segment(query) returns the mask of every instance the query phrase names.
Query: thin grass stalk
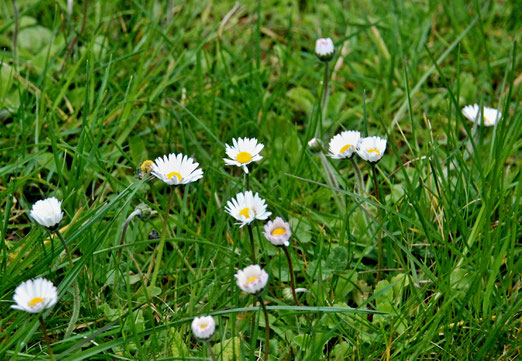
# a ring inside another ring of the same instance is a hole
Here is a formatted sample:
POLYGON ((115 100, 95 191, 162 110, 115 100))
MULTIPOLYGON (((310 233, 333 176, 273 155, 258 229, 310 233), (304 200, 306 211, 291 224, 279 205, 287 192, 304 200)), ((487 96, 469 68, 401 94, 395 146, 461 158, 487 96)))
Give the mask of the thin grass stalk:
MULTIPOLYGON (((64 340, 71 336, 72 332, 74 329, 79 316, 80 306, 80 293, 77 279, 75 278, 73 282, 73 308, 72 315, 65 333, 64 340)), ((66 253, 69 263, 71 270, 73 269, 73 260, 72 255, 66 243, 64 238, 58 228, 55 232, 62 243, 66 253)))
POLYGON ((293 267, 291 259, 289 252, 287 248, 287 247, 282 246, 283 250, 286 256, 289 266, 290 279, 292 294, 296 305, 299 306, 299 304, 296 293, 295 288, 295 283, 294 276, 293 267))
MULTIPOLYGON (((378 266, 376 282, 379 282, 381 278, 381 270, 383 266, 383 260, 382 237, 382 228, 379 224, 378 237, 378 266)), ((375 197, 380 205, 379 185, 378 184, 376 167, 374 163, 371 163, 375 189, 375 197)), ((380 225, 382 221, 382 214, 381 209, 379 206, 377 210, 378 214, 377 219, 380 225)))

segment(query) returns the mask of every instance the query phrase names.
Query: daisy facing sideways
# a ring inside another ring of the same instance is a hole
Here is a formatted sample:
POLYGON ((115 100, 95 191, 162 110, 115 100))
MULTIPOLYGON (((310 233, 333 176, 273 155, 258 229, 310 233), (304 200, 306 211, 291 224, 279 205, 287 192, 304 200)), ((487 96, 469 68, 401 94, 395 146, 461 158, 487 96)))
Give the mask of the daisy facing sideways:
POLYGON ((30 215, 34 220, 42 226, 49 228, 53 228, 59 224, 63 217, 63 213, 61 210, 61 205, 62 201, 58 201, 58 199, 54 197, 53 197, 37 201, 32 207, 30 215))
POLYGON ((263 157, 259 155, 260 151, 264 148, 264 145, 258 142, 256 138, 240 138, 232 140, 233 144, 232 146, 226 144, 226 153, 229 158, 223 158, 227 166, 228 165, 235 165, 239 167, 243 167, 245 173, 249 173, 247 165, 251 163, 260 161, 263 157))
POLYGON ((479 120, 480 115, 482 114, 482 121, 478 122, 481 125, 488 126, 486 127, 494 126, 501 117, 502 113, 496 109, 487 107, 483 107, 482 112, 480 112, 480 109, 477 103, 473 105, 468 105, 463 108, 462 111, 463 114, 466 118, 475 123, 479 120))
POLYGON ((161 157, 156 158, 154 162, 150 165, 151 173, 156 177, 169 185, 187 184, 198 180, 203 177, 203 172, 199 167, 198 169, 199 164, 189 157, 180 153, 176 154, 172 153, 161 157))
POLYGON ((255 195, 250 191, 245 191, 247 192, 237 194, 236 197, 227 202, 225 209, 225 211, 239 221, 240 221, 241 227, 252 222, 256 219, 261 220, 266 220, 272 213, 266 211, 266 207, 265 200, 259 197, 257 193, 255 195))
POLYGON ((388 140, 374 136, 371 137, 361 138, 358 143, 356 149, 358 155, 364 160, 370 162, 376 162, 380 160, 384 154, 386 149, 387 141, 388 140))
POLYGON ((341 133, 336 135, 330 140, 329 147, 329 156, 334 159, 351 158, 355 152, 357 144, 360 138, 360 132, 356 131, 345 131, 341 133))
POLYGON ((275 246, 283 246, 288 247, 290 243, 289 244, 289 239, 292 234, 289 223, 284 221, 281 217, 276 217, 274 221, 269 221, 265 224, 264 229, 265 230, 264 234, 265 238, 275 246))
POLYGON ((203 316, 199 317, 195 317, 191 325, 192 330, 196 338, 202 339, 204 340, 208 339, 214 335, 215 329, 215 322, 212 316, 203 316))
POLYGON ((250 294, 256 295, 260 293, 265 287, 268 281, 269 275, 258 265, 251 265, 238 271, 235 275, 237 286, 243 291, 250 294))
POLYGON ((15 289, 15 293, 13 298, 16 304, 11 306, 14 309, 16 309, 31 313, 38 313, 55 305, 58 299, 57 290, 53 283, 43 278, 39 278, 34 280, 29 280, 22 283, 15 289))

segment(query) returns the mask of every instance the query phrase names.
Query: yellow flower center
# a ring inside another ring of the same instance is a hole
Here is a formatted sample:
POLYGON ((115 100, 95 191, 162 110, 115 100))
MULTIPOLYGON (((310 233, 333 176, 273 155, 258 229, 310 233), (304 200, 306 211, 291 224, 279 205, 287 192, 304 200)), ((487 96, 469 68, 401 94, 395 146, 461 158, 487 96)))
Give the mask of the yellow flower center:
POLYGON ((483 121, 484 119, 485 123, 490 124, 494 123, 493 122, 485 116, 483 116, 483 121))
POLYGON ((341 154, 348 150, 353 146, 349 144, 348 144, 344 146, 340 149, 339 154, 341 154))
POLYGON ((167 174, 167 177, 169 180, 172 179, 173 176, 176 176, 178 178, 178 182, 181 181, 182 177, 180 174, 181 173, 175 172, 171 172, 167 174))
POLYGON ((203 329, 207 328, 208 325, 207 324, 203 324, 199 326, 201 327, 199 328, 203 329))
POLYGON ((250 218, 249 213, 249 209, 248 207, 243 209, 242 209, 239 214, 241 217, 241 215, 248 219, 250 218))
POLYGON ((379 157, 380 156, 381 156, 380 152, 376 149, 371 149, 366 152, 368 153, 377 153, 379 157))
POLYGON ((272 235, 276 236, 285 234, 286 233, 286 229, 282 228, 277 228, 273 230, 271 234, 272 235))
POLYGON ((147 173, 151 171, 151 166, 153 163, 153 161, 149 160, 145 160, 141 165, 140 167, 143 172, 147 173))
POLYGON ((44 301, 44 299, 40 297, 36 297, 34 298, 29 302, 29 306, 32 307, 36 306, 37 304, 45 302, 44 301))
POLYGON ((255 276, 253 277, 251 277, 247 280, 246 285, 248 285, 252 283, 253 282, 254 282, 260 278, 255 276))
POLYGON ((247 152, 239 152, 236 158, 237 161, 243 164, 250 162, 252 158, 251 154, 247 152))

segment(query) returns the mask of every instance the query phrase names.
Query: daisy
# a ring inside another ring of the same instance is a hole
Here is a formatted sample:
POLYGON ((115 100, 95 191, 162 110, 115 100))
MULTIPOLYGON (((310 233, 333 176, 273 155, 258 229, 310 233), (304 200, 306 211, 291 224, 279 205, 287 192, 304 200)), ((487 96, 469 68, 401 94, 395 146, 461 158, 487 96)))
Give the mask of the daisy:
POLYGON ((252 162, 256 162, 260 161, 263 157, 259 155, 260 151, 264 148, 264 145, 258 142, 256 138, 240 138, 232 140, 233 146, 226 144, 226 153, 229 158, 223 158, 227 166, 228 165, 235 165, 239 167, 243 167, 245 173, 249 173, 247 165, 252 162))
POLYGON ((237 284, 240 289, 247 293, 255 295, 259 294, 265 287, 268 281, 269 275, 258 265, 251 265, 239 271, 235 274, 237 284))
POLYGON ((154 162, 151 160, 146 160, 141 164, 140 168, 143 173, 149 173, 152 169, 151 167, 154 162))
POLYGON ((289 238, 291 237, 292 233, 290 229, 289 223, 284 221, 281 217, 276 217, 274 221, 269 221, 264 227, 265 232, 264 233, 265 238, 269 241, 275 246, 284 246, 288 247, 290 243, 289 242, 289 238))
POLYGON ((194 334, 196 338, 203 339, 208 339, 214 335, 215 329, 215 322, 212 316, 203 316, 199 317, 195 317, 192 323, 191 327, 194 334))
POLYGON ((55 305, 58 299, 57 290, 53 283, 43 278, 39 278, 34 280, 29 280, 20 284, 15 290, 14 300, 17 304, 11 306, 12 308, 32 313, 38 313, 55 305))
POLYGON ((341 133, 334 136, 330 141, 329 146, 329 157, 336 159, 351 158, 353 155, 358 142, 360 138, 360 132, 356 131, 345 131, 341 133))
POLYGON ((380 160, 384 154, 385 150, 386 150, 387 140, 385 139, 373 136, 373 137, 360 138, 360 139, 356 147, 357 154, 364 160, 371 162, 376 162, 380 160))
POLYGON ((333 42, 331 38, 319 38, 321 39, 317 39, 315 47, 315 52, 318 58, 322 61, 328 61, 332 59, 335 50, 333 42))
POLYGON ((272 213, 266 211, 266 207, 265 200, 259 197, 257 193, 255 195, 250 191, 245 191, 247 192, 237 194, 236 197, 227 202, 225 209, 227 213, 234 217, 236 220, 240 221, 241 227, 252 222, 256 219, 261 220, 267 219, 272 213))
POLYGON ((54 197, 53 197, 37 201, 32 207, 30 214, 31 217, 41 225, 48 228, 53 228, 59 224, 63 217, 63 213, 61 210, 61 205, 62 201, 58 201, 58 199, 54 197))
MULTIPOLYGON (((502 114, 501 112, 495 109, 487 107, 483 107, 482 112, 482 120, 478 124, 490 127, 495 125, 497 121, 501 118, 502 114)), ((471 121, 475 123, 479 120, 480 113, 480 109, 477 103, 473 105, 468 105, 463 108, 462 111, 465 117, 471 121)))
POLYGON ((187 184, 196 181, 203 177, 203 171, 198 167, 199 163, 195 162, 192 158, 186 156, 180 153, 176 154, 172 153, 155 159, 154 163, 150 165, 153 175, 169 185, 187 184))

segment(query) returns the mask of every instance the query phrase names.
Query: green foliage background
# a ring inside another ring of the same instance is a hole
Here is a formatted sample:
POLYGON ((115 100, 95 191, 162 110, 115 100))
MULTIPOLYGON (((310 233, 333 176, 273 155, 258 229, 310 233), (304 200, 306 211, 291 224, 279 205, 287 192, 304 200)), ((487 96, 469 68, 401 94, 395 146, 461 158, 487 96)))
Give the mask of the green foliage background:
POLYGON ((299 296, 305 310, 283 296, 290 277, 284 255, 265 241, 260 231, 254 232, 261 262, 271 276, 265 299, 271 310, 270 360, 415 360, 419 359, 514 360, 520 353, 521 268, 520 253, 520 150, 521 146, 520 83, 521 6, 515 1, 244 1, 77 1, 69 18, 66 1, 17 0, 18 33, 12 1, 0 3, 0 207, 0 360, 46 359, 47 352, 36 317, 10 309, 13 291, 20 282, 43 275, 58 286, 61 300, 46 316, 55 354, 62 360, 183 360, 206 359, 208 351, 191 336, 190 321, 199 314, 214 314, 218 327, 212 344, 220 360, 254 359, 263 345, 264 319, 252 307, 252 298, 240 293, 233 280, 236 270, 250 264, 248 232, 239 229, 224 211, 224 204, 244 187, 242 170, 223 166, 224 144, 236 137, 255 137, 265 144, 262 162, 251 167, 251 188, 266 199, 271 212, 290 221, 293 231, 291 251, 298 285, 312 292, 299 296), (318 109, 323 69, 313 53, 316 38, 330 36, 337 48, 323 130, 323 141, 346 128, 388 138, 387 152, 377 167, 381 202, 375 198, 370 166, 359 162, 367 189, 363 196, 354 191, 355 176, 350 162, 328 160, 336 181, 328 179, 319 156, 307 149, 320 113, 318 109), (158 239, 149 239, 150 231, 161 231, 168 187, 157 181, 135 177, 141 162, 172 152, 182 152, 197 159, 206 175, 198 183, 176 188, 160 279, 152 295, 143 295, 143 278, 153 263, 158 239), (64 200, 63 234, 74 252, 75 266, 70 270, 61 244, 27 217, 32 203, 50 195, 64 200), (495 128, 476 128, 460 114, 461 106, 477 103, 501 109, 505 116, 495 128), (77 278, 82 292, 80 320, 72 337, 62 339, 72 308, 71 283, 77 278), (119 244, 124 221, 141 201, 155 211, 150 220, 131 222, 124 247, 119 244), (377 239, 382 234, 385 270, 377 283, 377 239), (346 312, 347 307, 386 312, 372 316, 361 311, 346 312), (251 335, 250 319, 255 316, 260 330, 251 335), (121 247, 125 250, 118 265, 116 254, 121 247))

